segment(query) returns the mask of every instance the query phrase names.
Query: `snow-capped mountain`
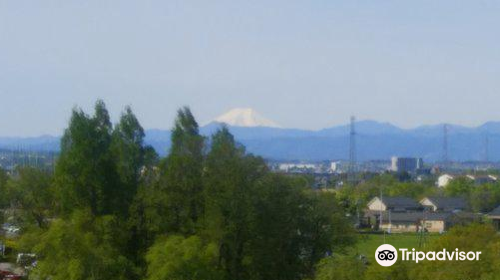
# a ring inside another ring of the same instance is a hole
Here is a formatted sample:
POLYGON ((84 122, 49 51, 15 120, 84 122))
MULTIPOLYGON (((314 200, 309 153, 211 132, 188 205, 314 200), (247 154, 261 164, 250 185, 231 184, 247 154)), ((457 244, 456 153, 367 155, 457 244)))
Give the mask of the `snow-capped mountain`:
POLYGON ((254 110, 250 108, 235 108, 216 118, 211 122, 224 123, 231 126, 244 127, 271 127, 278 128, 281 126, 276 123, 264 117, 260 114, 254 110))

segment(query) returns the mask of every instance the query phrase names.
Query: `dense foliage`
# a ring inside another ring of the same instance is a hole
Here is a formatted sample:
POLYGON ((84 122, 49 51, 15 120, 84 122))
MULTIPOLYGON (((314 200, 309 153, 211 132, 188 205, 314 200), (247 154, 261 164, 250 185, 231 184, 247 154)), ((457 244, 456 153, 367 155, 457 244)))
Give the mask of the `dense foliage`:
POLYGON ((39 262, 29 276, 34 279, 146 279, 150 280, 171 279, 249 279, 290 280, 313 276, 316 265, 324 256, 333 252, 344 252, 355 241, 353 229, 335 195, 331 193, 312 191, 308 186, 308 180, 271 173, 262 159, 245 152, 224 126, 208 139, 200 135, 198 125, 188 107, 179 109, 172 133, 172 145, 167 157, 160 159, 151 147, 144 145, 144 131, 130 108, 126 108, 117 124, 113 126, 104 103, 98 100, 93 114, 89 115, 80 109, 74 109, 68 126, 61 141, 61 153, 53 174, 33 169, 20 169, 10 180, 0 171, 0 190, 8 195, 2 198, 1 205, 15 210, 15 220, 24 227, 19 250, 36 253, 39 262))
POLYGON ((495 279, 499 273, 498 253, 500 241, 493 228, 486 224, 454 228, 441 238, 437 238, 427 249, 460 248, 464 250, 482 250, 484 259, 480 263, 424 262, 418 265, 398 262, 394 267, 386 268, 371 264, 366 257, 353 254, 357 235, 353 226, 369 200, 375 195, 406 196, 418 199, 428 195, 462 196, 467 199, 473 211, 486 213, 500 203, 500 186, 496 184, 475 185, 467 179, 454 180, 444 189, 436 188, 431 181, 410 182, 401 174, 384 174, 365 179, 355 186, 345 186, 332 192, 312 190, 312 178, 271 173, 263 159, 247 153, 224 125, 210 137, 201 137, 197 122, 188 108, 180 108, 172 132, 172 147, 165 158, 159 158, 152 148, 144 144, 144 131, 130 107, 126 108, 117 124, 112 124, 104 103, 98 100, 91 116, 75 108, 61 142, 61 153, 54 173, 30 168, 19 168, 11 177, 0 168, 0 205, 8 221, 22 226, 22 237, 18 244, 18 251, 36 253, 38 264, 30 274, 31 279, 111 280, 116 279, 173 280, 236 280, 363 279, 454 279, 495 279))

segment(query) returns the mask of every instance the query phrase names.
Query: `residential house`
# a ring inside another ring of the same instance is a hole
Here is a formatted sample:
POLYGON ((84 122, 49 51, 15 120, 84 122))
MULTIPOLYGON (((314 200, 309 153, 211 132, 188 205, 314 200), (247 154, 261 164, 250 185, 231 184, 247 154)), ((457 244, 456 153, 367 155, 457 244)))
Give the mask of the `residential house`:
POLYGON ((436 212, 448 212, 465 211, 467 208, 467 204, 465 200, 461 197, 436 197, 426 197, 421 200, 420 204, 431 211, 436 212))
POLYGON ((382 198, 378 197, 375 197, 367 204, 368 210, 375 211, 384 211, 399 212, 403 212, 416 211, 421 209, 422 207, 418 202, 411 198, 407 197, 383 197, 382 198))
POLYGON ((492 220, 493 224, 497 230, 500 230, 500 206, 499 206, 493 210, 489 213, 487 215, 488 218, 492 220))
POLYGON ((475 175, 469 175, 468 177, 474 181, 474 184, 479 185, 481 185, 489 183, 493 183, 497 182, 498 178, 498 177, 491 175, 479 175, 473 176, 475 175))
POLYGON ((364 214, 364 218, 363 225, 370 227, 376 230, 383 230, 389 232, 415 232, 424 230, 428 232, 443 232, 448 230, 452 226, 458 224, 466 224, 480 219, 476 214, 465 212, 467 206, 466 201, 459 197, 427 197, 423 199, 419 203, 411 198, 405 197, 374 197, 368 204, 364 214))
POLYGON ((494 183, 498 181, 498 177, 493 175, 473 175, 469 174, 463 175, 457 175, 443 174, 438 177, 438 178, 436 182, 436 185, 441 188, 445 187, 453 180, 459 178, 464 178, 473 181, 475 185, 480 185, 488 183, 494 183))
POLYGON ((371 219, 369 221, 374 223, 371 224, 374 229, 383 230, 392 233, 417 232, 425 229, 428 232, 444 232, 451 226, 454 224, 453 213, 447 212, 426 212, 422 211, 416 212, 400 212, 382 211, 382 218, 380 218, 380 213, 369 212, 364 215, 371 215, 371 219))
POLYGON ((397 228, 405 229, 407 231, 417 230, 413 227, 415 227, 416 220, 407 216, 413 216, 416 214, 400 215, 402 213, 408 213, 417 212, 423 208, 418 202, 411 198, 407 197, 395 197, 384 196, 380 197, 374 197, 367 205, 367 209, 365 213, 363 224, 369 227, 371 227, 377 230, 382 229, 387 229, 391 227, 391 225, 387 224, 389 220, 389 216, 394 216, 396 220, 392 221, 398 223, 397 228))

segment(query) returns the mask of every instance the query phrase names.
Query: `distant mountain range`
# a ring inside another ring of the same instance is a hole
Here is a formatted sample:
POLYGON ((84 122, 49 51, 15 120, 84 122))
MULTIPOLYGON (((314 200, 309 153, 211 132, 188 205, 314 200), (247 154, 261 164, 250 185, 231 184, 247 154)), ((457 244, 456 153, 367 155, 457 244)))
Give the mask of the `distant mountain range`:
MULTIPOLYGON (((348 153, 350 125, 341 125, 315 131, 296 129, 279 128, 277 124, 262 117, 254 112, 243 109, 222 120, 227 123, 230 130, 238 141, 247 147, 247 151, 264 157, 268 159, 313 161, 347 159, 348 153), (262 125, 271 123, 273 127, 262 125)), ((435 125, 423 126, 412 129, 403 129, 388 123, 384 123, 373 121, 360 121, 355 123, 356 131, 356 145, 357 159, 361 161, 383 159, 388 159, 392 156, 409 156, 422 157, 426 161, 439 161, 443 153, 443 125, 435 125)), ((467 127, 456 125, 448 125, 448 153, 451 160, 460 161, 483 160, 487 158, 492 161, 500 161, 500 122, 489 122, 477 127, 467 127)), ((47 136, 28 138, 0 138, 0 149, 22 149, 51 151, 59 149, 59 137, 47 136)), ((170 147, 170 130, 151 129, 146 131, 145 142, 155 148, 160 154, 165 155, 170 147)), ((215 132, 221 125, 217 120, 199 128, 202 134, 208 136, 215 132)))

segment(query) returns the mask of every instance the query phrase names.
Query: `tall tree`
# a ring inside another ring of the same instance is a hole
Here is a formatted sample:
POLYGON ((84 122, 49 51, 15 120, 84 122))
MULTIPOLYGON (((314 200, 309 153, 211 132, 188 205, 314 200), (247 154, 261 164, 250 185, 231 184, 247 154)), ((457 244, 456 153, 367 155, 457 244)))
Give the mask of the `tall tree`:
POLYGON ((213 242, 218 245, 220 253, 219 264, 225 272, 227 279, 246 279, 248 274, 244 266, 244 259, 251 235, 250 218, 253 212, 251 200, 252 188, 257 178, 261 177, 265 169, 265 163, 261 160, 245 154, 244 148, 238 145, 225 126, 212 135, 211 148, 206 161, 204 176, 206 211, 205 219, 206 233, 213 242))
POLYGON ((203 145, 204 139, 199 133, 198 125, 189 108, 185 107, 178 111, 178 112, 171 138, 172 145, 168 156, 162 164, 161 188, 165 191, 167 208, 169 213, 166 223, 169 231, 186 234, 190 234, 195 232, 196 225, 203 212, 202 180, 201 182, 203 160, 203 145))
POLYGON ((257 187, 254 191, 255 196, 254 203, 255 214, 252 223, 253 227, 250 245, 251 250, 249 256, 251 260, 252 271, 257 279, 274 280, 285 279, 289 280, 300 279, 311 276, 315 265, 320 258, 333 251, 341 252, 343 248, 352 245, 354 233, 341 208, 333 195, 314 192, 304 187, 304 181, 300 177, 292 178, 277 174, 268 174, 257 182, 257 187))
POLYGON ((123 192, 119 189, 119 184, 115 161, 113 155, 110 151, 112 127, 104 102, 96 101, 94 117, 90 117, 79 109, 74 109, 69 125, 64 134, 61 141, 61 154, 57 164, 55 178, 57 193, 60 199, 60 206, 63 213, 71 213, 74 209, 89 208, 93 215, 99 215, 113 213, 120 208, 116 206, 121 204, 123 192))
MULTIPOLYGON (((6 171, 0 167, 0 193, 5 194, 6 194, 7 190, 7 188, 8 176, 6 171)), ((1 208, 8 206, 9 200, 8 202, 7 196, 3 195, 1 196, 0 197, 0 207, 3 207, 1 208)))
POLYGON ((301 230, 308 203, 300 183, 281 175, 269 174, 257 182, 253 203, 255 211, 254 218, 251 223, 253 227, 252 234, 250 255, 253 277, 264 280, 276 280, 283 279, 292 280, 302 278, 306 265, 301 256, 304 248, 304 236, 301 230))
POLYGON ((112 148, 116 161, 116 166, 118 174, 120 178, 122 197, 123 198, 120 212, 125 213, 131 204, 139 186, 141 176, 141 172, 145 171, 145 164, 146 148, 143 143, 145 134, 143 129, 130 107, 126 107, 125 112, 122 113, 120 121, 115 127, 113 133, 112 148))

